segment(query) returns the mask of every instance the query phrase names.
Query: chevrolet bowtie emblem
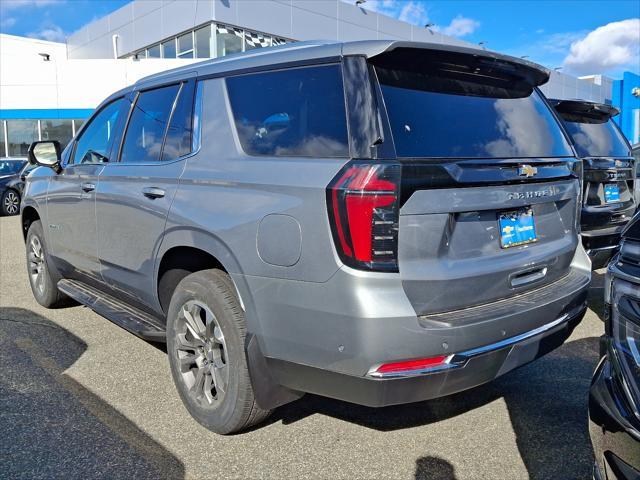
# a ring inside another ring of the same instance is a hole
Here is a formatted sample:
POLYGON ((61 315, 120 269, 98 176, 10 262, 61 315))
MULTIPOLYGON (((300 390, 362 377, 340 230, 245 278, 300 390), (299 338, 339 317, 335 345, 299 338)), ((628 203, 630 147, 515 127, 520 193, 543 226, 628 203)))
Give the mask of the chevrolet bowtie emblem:
POLYGON ((538 171, 536 167, 526 164, 519 167, 518 172, 519 176, 528 177, 532 177, 536 175, 538 171))

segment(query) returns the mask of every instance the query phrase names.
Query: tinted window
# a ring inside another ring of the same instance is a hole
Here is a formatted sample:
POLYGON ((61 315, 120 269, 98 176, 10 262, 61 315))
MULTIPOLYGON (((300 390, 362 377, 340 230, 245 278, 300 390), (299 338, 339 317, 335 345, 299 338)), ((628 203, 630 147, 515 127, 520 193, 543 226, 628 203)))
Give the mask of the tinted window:
POLYGON ((565 121, 565 125, 574 142, 575 147, 577 152, 580 157, 605 156, 618 157, 625 157, 629 156, 629 150, 622 136, 611 120, 603 123, 581 123, 569 121, 565 121))
POLYGON ((159 161, 163 139, 173 104, 180 87, 179 85, 171 85, 171 86, 145 91, 139 94, 132 112, 127 129, 121 154, 121 161, 127 163, 143 163, 159 161))
POLYGON ((396 150, 399 157, 544 157, 571 156, 572 152, 557 122, 537 91, 521 86, 511 89, 506 81, 497 86, 478 83, 474 80, 448 77, 446 72, 420 73, 404 72, 377 68, 394 138, 396 150))
POLYGON ((12 175, 18 173, 22 167, 26 164, 26 162, 18 161, 0 161, 0 177, 8 175, 12 175))
POLYGON ((299 68, 273 72, 261 73, 228 78, 227 85, 237 131, 243 148, 248 154, 261 155, 338 157, 348 156, 348 141, 341 70, 339 65, 299 68))
POLYGON ((162 160, 171 160, 190 153, 191 149, 192 121, 194 82, 184 83, 181 89, 176 106, 171 118, 170 124, 168 129, 162 155, 162 160))
POLYGON ((108 152, 112 138, 115 132, 115 127, 120 111, 122 105, 123 99, 119 99, 104 107, 102 110, 89 120, 89 124, 84 130, 78 140, 75 151, 73 163, 97 163, 107 160, 108 152))

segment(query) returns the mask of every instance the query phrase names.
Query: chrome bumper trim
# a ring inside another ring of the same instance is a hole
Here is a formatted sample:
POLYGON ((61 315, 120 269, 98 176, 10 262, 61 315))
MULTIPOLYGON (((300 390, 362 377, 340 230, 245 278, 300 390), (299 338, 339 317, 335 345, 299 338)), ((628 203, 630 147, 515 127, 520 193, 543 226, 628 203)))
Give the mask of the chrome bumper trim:
POLYGON ((432 367, 421 369, 393 372, 379 372, 375 371, 384 363, 375 364, 367 373, 367 377, 379 379, 404 378, 432 374, 457 368, 464 367, 470 359, 474 357, 506 348, 522 342, 551 330, 568 321, 571 317, 568 313, 557 319, 532 330, 523 333, 491 344, 457 353, 448 356, 443 363, 432 367))

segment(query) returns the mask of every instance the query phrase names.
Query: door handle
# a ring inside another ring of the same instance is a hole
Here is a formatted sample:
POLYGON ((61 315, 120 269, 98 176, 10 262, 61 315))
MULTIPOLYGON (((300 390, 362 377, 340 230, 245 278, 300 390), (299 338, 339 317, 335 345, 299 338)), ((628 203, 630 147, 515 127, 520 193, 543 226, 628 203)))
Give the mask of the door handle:
POLYGON ((148 198, 152 199, 161 198, 165 196, 165 191, 162 189, 155 187, 147 187, 142 190, 143 195, 148 198))
POLYGON ((95 185, 91 183, 83 183, 81 189, 85 192, 90 192, 95 190, 95 185))

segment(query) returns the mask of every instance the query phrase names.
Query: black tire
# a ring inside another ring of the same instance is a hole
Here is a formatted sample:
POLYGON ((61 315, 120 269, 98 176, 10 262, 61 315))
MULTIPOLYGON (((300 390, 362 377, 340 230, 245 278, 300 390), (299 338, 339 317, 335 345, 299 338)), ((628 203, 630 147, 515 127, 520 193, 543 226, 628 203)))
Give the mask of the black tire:
POLYGON ((19 214, 20 210, 20 197, 19 193, 15 190, 11 188, 7 188, 2 194, 0 201, 0 209, 1 213, 5 216, 13 216, 19 214))
POLYGON ((70 299, 59 291, 57 287, 57 283, 59 279, 57 275, 49 266, 47 262, 48 256, 41 222, 39 220, 31 223, 27 234, 26 243, 26 257, 29 280, 33 294, 37 302, 44 307, 49 308, 56 308, 70 303, 70 299))
POLYGON ((193 273, 184 278, 177 286, 171 300, 167 320, 167 348, 172 376, 179 394, 189 413, 201 424, 212 431, 221 434, 235 433, 263 421, 271 412, 260 408, 256 403, 247 365, 245 347, 246 325, 243 312, 232 283, 227 274, 220 270, 213 269, 193 273))

